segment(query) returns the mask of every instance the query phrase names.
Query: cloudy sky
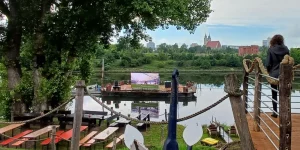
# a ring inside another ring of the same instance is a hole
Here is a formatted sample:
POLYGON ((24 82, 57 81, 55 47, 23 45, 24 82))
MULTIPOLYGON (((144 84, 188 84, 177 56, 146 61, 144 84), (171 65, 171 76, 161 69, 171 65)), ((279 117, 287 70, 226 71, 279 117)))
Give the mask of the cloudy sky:
POLYGON ((253 44, 262 45, 262 40, 275 34, 281 34, 285 37, 286 45, 289 47, 300 47, 300 8, 299 10, 300 0, 224 0, 212 0, 212 9, 213 11, 207 21, 198 27, 194 34, 190 34, 187 30, 176 30, 176 28, 172 27, 167 30, 158 29, 154 31, 146 31, 153 39, 156 45, 163 43, 173 44, 177 43, 180 45, 184 43, 189 44, 194 43, 203 44, 204 33, 211 34, 212 40, 219 40, 222 45, 249 45, 253 44))

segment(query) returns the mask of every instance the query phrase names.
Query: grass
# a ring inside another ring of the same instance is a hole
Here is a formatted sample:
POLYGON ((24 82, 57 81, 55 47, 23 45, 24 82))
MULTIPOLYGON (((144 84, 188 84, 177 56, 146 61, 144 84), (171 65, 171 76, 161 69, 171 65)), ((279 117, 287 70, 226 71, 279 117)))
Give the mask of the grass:
MULTIPOLYGON (((163 147, 164 142, 167 136, 167 125, 150 125, 152 126, 146 130, 148 131, 142 132, 144 138, 145 143, 144 141, 145 146, 151 150, 161 150, 163 147)), ((186 150, 186 145, 183 139, 182 135, 185 127, 178 124, 177 129, 177 140, 179 147, 180 150, 186 150)), ((201 145, 200 141, 193 146, 193 150, 215 150, 215 148, 201 145)), ((67 143, 68 142, 64 141, 59 143, 59 149, 62 150, 68 150, 67 143)), ((124 144, 118 144, 116 149, 123 150, 128 150, 125 146, 124 144)), ((204 131, 202 138, 203 139, 209 137, 208 133, 206 131, 206 126, 203 127, 204 131)), ((17 148, 19 149, 11 148, 5 148, 1 147, 0 149, 3 150, 24 150, 24 149, 17 148)), ((106 126, 106 122, 104 121, 101 126, 98 130, 103 131, 106 126)), ((99 143, 96 148, 97 149, 103 149, 103 145, 99 143)), ((41 142, 37 142, 37 148, 38 150, 42 149, 40 145, 38 144, 41 142)), ((41 136, 41 139, 46 138, 46 135, 42 135, 44 136, 41 136)), ((6 133, 7 135, 11 135, 11 133, 6 133)), ((83 138, 84 137, 82 133, 81 138, 83 138)), ((17 134, 16 130, 14 134, 17 134)), ((216 138, 220 141, 221 139, 216 138)), ((105 145, 109 143, 110 141, 108 143, 104 144, 105 145)), ((2 125, 0 126, 4 126, 6 125, 2 125)))

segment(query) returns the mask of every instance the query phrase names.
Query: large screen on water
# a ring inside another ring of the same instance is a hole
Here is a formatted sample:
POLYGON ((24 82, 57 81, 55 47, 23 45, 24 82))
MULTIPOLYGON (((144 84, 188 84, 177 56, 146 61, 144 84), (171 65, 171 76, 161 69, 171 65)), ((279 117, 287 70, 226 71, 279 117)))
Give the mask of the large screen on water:
POLYGON ((156 85, 160 83, 159 73, 131 73, 131 84, 156 84, 156 85))

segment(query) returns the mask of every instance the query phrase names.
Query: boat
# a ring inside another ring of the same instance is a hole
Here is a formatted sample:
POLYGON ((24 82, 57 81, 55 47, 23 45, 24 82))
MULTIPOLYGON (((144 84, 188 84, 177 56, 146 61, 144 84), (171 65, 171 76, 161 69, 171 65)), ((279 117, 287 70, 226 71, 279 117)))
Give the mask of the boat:
MULTIPOLYGON (((157 98, 170 98, 171 96, 171 83, 170 81, 166 81, 164 85, 152 84, 132 84, 129 82, 126 83, 123 81, 120 82, 116 81, 113 85, 110 83, 105 85, 107 86, 101 86, 101 92, 102 98, 111 97, 120 97, 124 98, 131 97, 138 97, 157 98)), ((178 89, 178 98, 195 98, 197 97, 193 94, 196 93, 196 87, 191 84, 192 83, 187 83, 187 85, 183 85, 179 84, 178 89)))

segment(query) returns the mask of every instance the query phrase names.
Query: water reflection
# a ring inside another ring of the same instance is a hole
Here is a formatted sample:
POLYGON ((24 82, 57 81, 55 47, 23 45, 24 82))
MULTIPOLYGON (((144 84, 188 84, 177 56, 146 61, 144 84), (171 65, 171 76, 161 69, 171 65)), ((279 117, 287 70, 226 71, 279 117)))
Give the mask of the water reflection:
MULTIPOLYGON (((104 103, 118 112, 120 112, 125 115, 131 114, 131 116, 138 113, 138 107, 142 107, 144 104, 151 105, 141 109, 141 113, 144 114, 151 113, 151 120, 156 121, 160 121, 165 120, 165 108, 169 113, 170 102, 170 98, 162 99, 157 99, 160 101, 155 101, 152 99, 143 98, 138 100, 140 101, 124 98, 121 101, 117 100, 111 100, 103 101, 104 103)), ((192 114, 209 106, 217 101, 221 98, 226 94, 223 89, 225 85, 217 86, 206 84, 201 84, 201 89, 197 89, 196 93, 197 99, 192 101, 182 101, 178 103, 178 119, 192 114)), ((202 114, 197 116, 193 118, 179 123, 179 124, 186 125, 189 123, 209 124, 213 117, 217 119, 221 123, 225 123, 230 125, 234 123, 234 120, 231 105, 229 99, 227 99, 215 107, 202 114)), ((91 98, 85 95, 84 99, 83 110, 101 111, 107 111, 91 98)), ((300 91, 294 91, 291 96, 297 96, 291 98, 292 104, 292 113, 300 113, 300 103, 293 103, 299 101, 300 91)), ((270 107, 272 107, 272 103, 268 97, 262 95, 262 101, 270 107)), ((74 112, 75 102, 74 104, 74 100, 67 108, 73 112, 74 112)), ((267 95, 271 95, 271 90, 263 88, 263 92, 267 95)), ((262 110, 265 112, 271 112, 269 108, 263 108, 262 110)), ((253 104, 250 102, 250 107, 248 111, 252 111, 253 104)), ((253 99, 253 95, 249 95, 250 101, 254 100, 253 99)), ((253 93, 253 88, 248 90, 253 93)), ((261 107, 266 107, 262 102, 261 107)))

